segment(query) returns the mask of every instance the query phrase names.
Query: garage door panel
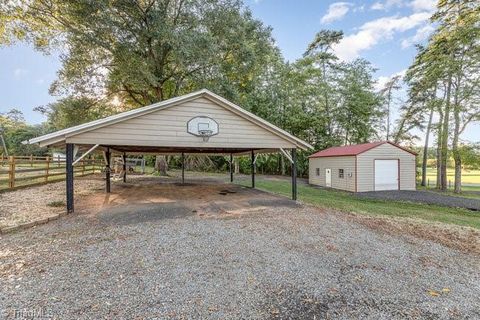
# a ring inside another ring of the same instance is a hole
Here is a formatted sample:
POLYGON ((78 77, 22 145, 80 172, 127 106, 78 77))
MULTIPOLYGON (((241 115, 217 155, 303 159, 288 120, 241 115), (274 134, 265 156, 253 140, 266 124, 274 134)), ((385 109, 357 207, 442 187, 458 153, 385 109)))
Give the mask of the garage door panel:
POLYGON ((398 168, 399 164, 397 159, 392 160, 375 160, 375 173, 374 171, 375 177, 375 191, 386 190, 398 190, 399 180, 398 172, 398 168))

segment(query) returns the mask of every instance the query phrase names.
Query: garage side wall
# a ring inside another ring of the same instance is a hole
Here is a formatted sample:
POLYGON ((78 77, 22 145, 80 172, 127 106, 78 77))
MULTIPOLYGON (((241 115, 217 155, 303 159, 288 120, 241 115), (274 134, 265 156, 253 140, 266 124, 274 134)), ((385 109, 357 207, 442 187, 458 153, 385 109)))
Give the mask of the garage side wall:
POLYGON ((400 159, 400 170, 399 174, 400 182, 400 190, 416 190, 416 170, 415 155, 389 144, 386 143, 365 152, 357 156, 357 191, 360 192, 374 191, 375 178, 374 167, 374 159, 400 159))
POLYGON ((295 148, 295 145, 264 128, 245 119, 237 114, 210 100, 202 97, 160 110, 86 132, 67 137, 67 142, 81 144, 130 145, 180 147, 205 147, 254 148, 295 148), (211 137, 208 142, 203 142, 202 138, 187 133, 187 122, 198 115, 211 118, 218 123, 219 131, 217 135, 211 137))
POLYGON ((345 156, 343 157, 332 157, 310 158, 309 161, 309 183, 314 185, 325 186, 325 169, 331 169, 332 184, 332 188, 355 192, 355 156, 345 156), (344 178, 339 177, 339 169, 344 169, 344 178), (319 175, 317 175, 317 167, 319 170, 319 175))

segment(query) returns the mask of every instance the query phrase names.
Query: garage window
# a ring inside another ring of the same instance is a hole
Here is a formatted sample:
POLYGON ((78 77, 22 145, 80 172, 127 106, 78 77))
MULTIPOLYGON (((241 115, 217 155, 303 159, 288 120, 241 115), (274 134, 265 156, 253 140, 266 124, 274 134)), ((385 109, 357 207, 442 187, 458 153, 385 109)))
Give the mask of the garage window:
POLYGON ((316 176, 319 176, 320 174, 320 169, 318 168, 316 168, 316 176))
POLYGON ((339 169, 338 173, 338 177, 342 179, 344 178, 344 169, 339 169))

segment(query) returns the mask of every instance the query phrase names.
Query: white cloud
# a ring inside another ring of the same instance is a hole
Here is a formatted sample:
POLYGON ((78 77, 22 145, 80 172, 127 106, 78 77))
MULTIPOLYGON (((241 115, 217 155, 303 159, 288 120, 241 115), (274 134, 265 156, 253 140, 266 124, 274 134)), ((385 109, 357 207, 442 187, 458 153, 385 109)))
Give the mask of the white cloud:
POLYGON ((370 8, 372 10, 388 10, 394 7, 402 7, 405 5, 405 1, 399 0, 387 0, 384 2, 378 1, 373 4, 370 8))
POLYGON ((420 43, 428 38, 430 35, 435 29, 431 24, 427 24, 417 30, 414 36, 402 40, 401 45, 403 49, 407 48, 415 44, 420 43))
POLYGON ((334 21, 340 20, 342 18, 347 14, 350 9, 351 5, 351 3, 345 2, 335 2, 337 3, 332 3, 329 7, 327 12, 321 19, 321 23, 324 24, 330 23, 334 21))
POLYGON ((383 10, 385 9, 385 5, 383 3, 379 2, 375 2, 370 8, 370 9, 375 10, 383 10))
POLYGON ((389 17, 385 17, 370 21, 361 26, 358 32, 344 37, 341 42, 334 46, 334 51, 341 60, 352 60, 358 57, 362 51, 368 50, 377 44, 382 41, 391 39, 395 33, 402 32, 413 29, 422 24, 430 18, 430 14, 425 12, 421 13, 415 13, 409 16, 400 17, 396 16, 389 17))
POLYGON ((16 68, 13 73, 15 78, 18 79, 19 79, 28 74, 28 70, 23 68, 16 68))
POLYGON ((413 0, 409 5, 413 10, 415 12, 423 12, 421 11, 433 12, 436 10, 437 0, 413 0))

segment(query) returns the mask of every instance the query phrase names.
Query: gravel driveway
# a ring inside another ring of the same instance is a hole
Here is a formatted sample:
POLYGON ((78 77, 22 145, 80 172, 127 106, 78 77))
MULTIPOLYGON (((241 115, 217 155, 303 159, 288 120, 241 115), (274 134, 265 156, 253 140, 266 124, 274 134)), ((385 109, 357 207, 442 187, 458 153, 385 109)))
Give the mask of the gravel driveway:
POLYGON ((169 186, 161 193, 152 186, 118 189, 108 198, 101 194, 96 198, 90 195, 89 211, 77 204, 78 213, 36 228, 2 236, 0 240, 0 294, 1 312, 7 318, 31 312, 60 319, 120 319, 169 318, 176 319, 199 318, 230 319, 355 319, 467 319, 480 318, 480 271, 478 258, 432 242, 407 236, 396 236, 373 230, 355 221, 355 217, 296 204, 289 200, 254 190, 229 185, 205 186, 190 185, 185 187, 169 186), (137 193, 147 195, 147 201, 134 201, 127 196, 137 193), (194 199, 183 199, 184 194, 198 194, 194 199), (226 195, 217 193, 226 190, 226 195))
POLYGON ((438 193, 439 192, 423 191, 419 190, 415 191, 411 191, 403 190, 399 191, 395 190, 396 191, 378 191, 357 193, 356 196, 374 199, 407 201, 431 204, 459 208, 465 208, 471 210, 480 211, 480 200, 452 196, 438 193))

